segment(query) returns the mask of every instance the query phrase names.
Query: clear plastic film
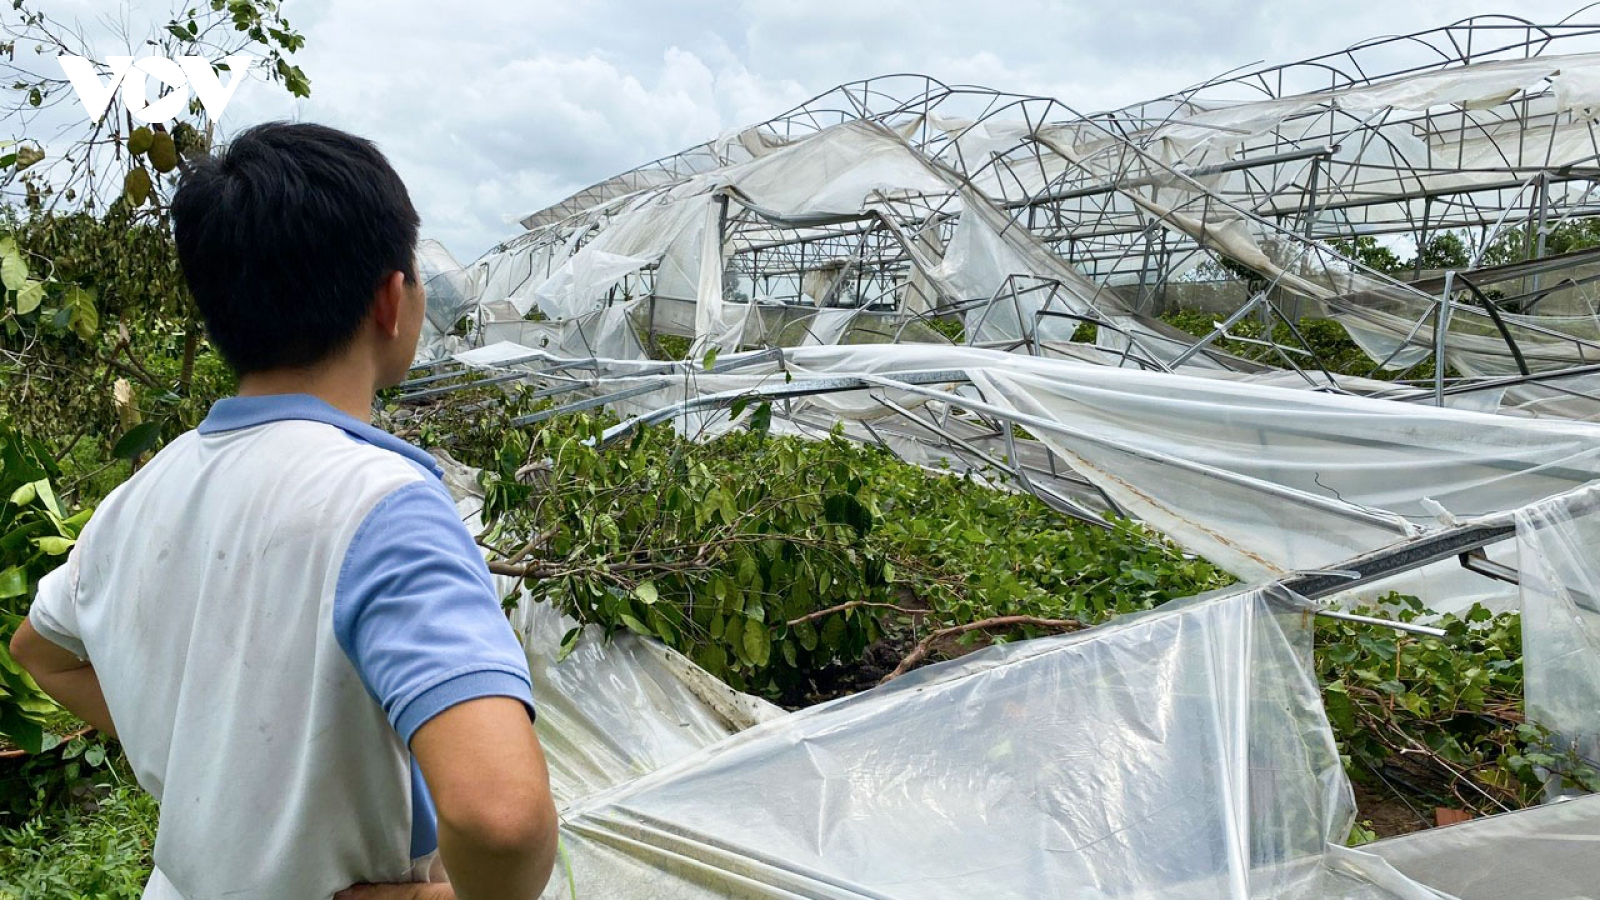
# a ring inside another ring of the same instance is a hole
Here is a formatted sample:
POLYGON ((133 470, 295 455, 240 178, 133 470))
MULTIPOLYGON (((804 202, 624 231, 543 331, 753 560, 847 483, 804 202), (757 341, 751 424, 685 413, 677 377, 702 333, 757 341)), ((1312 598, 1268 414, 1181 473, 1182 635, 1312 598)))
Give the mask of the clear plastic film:
MULTIPOLYGON (((1589 487, 1524 508, 1516 513, 1519 579, 1521 590, 1526 712, 1529 719, 1550 730, 1559 747, 1577 754, 1600 769, 1600 561, 1595 554, 1600 545, 1600 488, 1589 487)), ((1563 788, 1558 779, 1550 785, 1552 793, 1561 794, 1563 788)))
POLYGON ((1464 900, 1501 900, 1505 898, 1564 900, 1593 896, 1600 882, 1600 855, 1592 851, 1600 831, 1600 796, 1591 795, 1375 842, 1343 854, 1356 861, 1382 860, 1405 876, 1464 900))
MULTIPOLYGON (((1352 819, 1352 802, 1310 669, 1310 606, 1276 587, 1197 598, 1079 634, 998 646, 912 673, 884 687, 768 722, 565 810, 563 836, 578 895, 623 898, 802 897, 873 898, 1395 897, 1367 881, 1333 873, 1324 862, 1328 846, 1342 841, 1352 819)), ((561 876, 544 896, 568 896, 561 876)))

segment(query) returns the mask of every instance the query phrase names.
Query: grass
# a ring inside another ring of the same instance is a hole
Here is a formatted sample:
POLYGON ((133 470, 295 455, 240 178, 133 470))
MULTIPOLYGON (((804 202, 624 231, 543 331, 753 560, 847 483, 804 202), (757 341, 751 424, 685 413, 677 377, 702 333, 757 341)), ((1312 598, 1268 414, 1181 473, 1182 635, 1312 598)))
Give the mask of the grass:
POLYGON ((60 802, 47 805, 32 818, 17 826, 0 830, 0 900, 139 900, 152 865, 151 861, 159 810, 154 799, 137 786, 120 754, 112 764, 96 772, 98 782, 77 788, 60 802))

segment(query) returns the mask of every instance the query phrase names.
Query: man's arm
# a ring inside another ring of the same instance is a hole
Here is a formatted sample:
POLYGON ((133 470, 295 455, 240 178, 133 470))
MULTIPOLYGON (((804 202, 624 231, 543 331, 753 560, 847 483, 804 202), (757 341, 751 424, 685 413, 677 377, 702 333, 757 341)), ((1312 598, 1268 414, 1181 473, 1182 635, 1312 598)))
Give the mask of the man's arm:
POLYGON ((544 756, 524 703, 510 697, 484 697, 451 707, 418 728, 410 743, 438 813, 439 852, 458 900, 535 900, 548 882, 556 854, 557 822, 544 756))
POLYGON ((31 675, 42 690, 70 712, 105 734, 117 737, 96 673, 91 664, 44 637, 25 619, 10 642, 10 654, 31 675))

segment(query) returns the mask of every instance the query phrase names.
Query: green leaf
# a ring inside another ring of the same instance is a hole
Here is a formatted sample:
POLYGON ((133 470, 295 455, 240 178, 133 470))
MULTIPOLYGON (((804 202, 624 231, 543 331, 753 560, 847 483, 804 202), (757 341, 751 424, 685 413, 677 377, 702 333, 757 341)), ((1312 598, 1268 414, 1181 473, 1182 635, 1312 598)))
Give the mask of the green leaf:
POLYGON ((702 361, 702 368, 709 372, 714 366, 718 356, 718 352, 717 348, 713 347, 706 352, 702 361))
POLYGON ((668 646, 678 646, 678 636, 670 621, 661 612, 661 607, 651 607, 649 616, 656 635, 668 646))
POLYGON ((71 310, 70 328, 86 343, 92 339, 99 326, 99 314, 94 303, 94 292, 75 285, 68 289, 64 298, 64 308, 71 310))
POLYGON ((20 290, 28 278, 28 268, 25 261, 18 252, 12 239, 6 238, 7 246, 0 246, 0 281, 7 290, 20 290))
POLYGON ((762 402, 750 417, 749 430, 754 433, 765 435, 769 433, 771 421, 771 402, 762 402))
POLYGON ((67 553, 75 543, 72 539, 50 536, 33 539, 38 548, 47 555, 58 556, 67 553))
POLYGON ((753 665, 758 668, 766 666, 770 658, 770 635, 766 627, 761 623, 751 621, 744 627, 742 637, 743 646, 746 654, 753 665))
POLYGON ((59 520, 63 515, 63 511, 47 479, 40 479, 34 483, 37 495, 49 512, 59 520))
POLYGON ((40 281, 29 280, 24 282, 21 288, 17 290, 16 299, 16 312, 20 315, 26 315, 32 312, 40 306, 44 295, 43 285, 40 281))
POLYGON ((8 599, 28 594, 28 579, 25 571, 21 565, 15 565, 0 572, 0 599, 8 599))
POLYGON ((42 751, 44 733, 40 724, 26 717, 18 707, 8 701, 0 700, 0 732, 28 754, 36 754, 42 751))
POLYGON ((566 629, 566 633, 562 637, 562 647, 555 657, 557 663, 572 655, 574 650, 578 649, 578 640, 584 632, 584 626, 579 625, 566 629))
POLYGON ((873 516, 863 503, 853 495, 840 493, 828 496, 824 502, 824 517, 829 523, 847 525, 853 528, 860 537, 864 537, 873 527, 873 516))
POLYGON ((650 581, 645 581, 638 584, 634 589, 634 594, 644 603, 648 605, 656 603, 659 598, 658 592, 654 583, 650 581))
POLYGON ((11 504, 19 506, 26 506, 33 503, 38 495, 38 482, 29 482, 15 489, 9 498, 11 504))
MULTIPOLYGON (((723 641, 734 650, 735 657, 738 661, 747 665, 751 663, 743 638, 743 633, 747 620, 737 616, 727 619, 723 633, 723 641)), ((750 627, 757 627, 752 622, 750 627)))
POLYGON ((821 632, 821 646, 827 650, 836 654, 842 651, 845 647, 847 632, 847 627, 843 617, 839 615, 831 615, 828 619, 821 632))
POLYGON ((628 613, 622 613, 619 618, 627 626, 629 630, 639 635, 649 637, 654 636, 652 631, 640 620, 628 613))
POLYGON ((112 454, 115 459, 132 459, 150 450, 160 438, 162 424, 158 421, 149 421, 138 424, 120 437, 113 448, 112 454))

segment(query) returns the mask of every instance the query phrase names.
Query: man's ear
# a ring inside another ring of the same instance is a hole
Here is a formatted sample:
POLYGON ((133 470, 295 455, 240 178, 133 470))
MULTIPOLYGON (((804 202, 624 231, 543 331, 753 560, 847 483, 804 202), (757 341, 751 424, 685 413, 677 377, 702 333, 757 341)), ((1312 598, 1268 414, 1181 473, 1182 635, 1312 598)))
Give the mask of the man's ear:
POLYGON ((398 338, 401 330, 401 314, 407 298, 405 273, 397 270, 391 273, 381 281, 375 290, 371 310, 371 317, 374 325, 382 335, 392 338, 398 338))

